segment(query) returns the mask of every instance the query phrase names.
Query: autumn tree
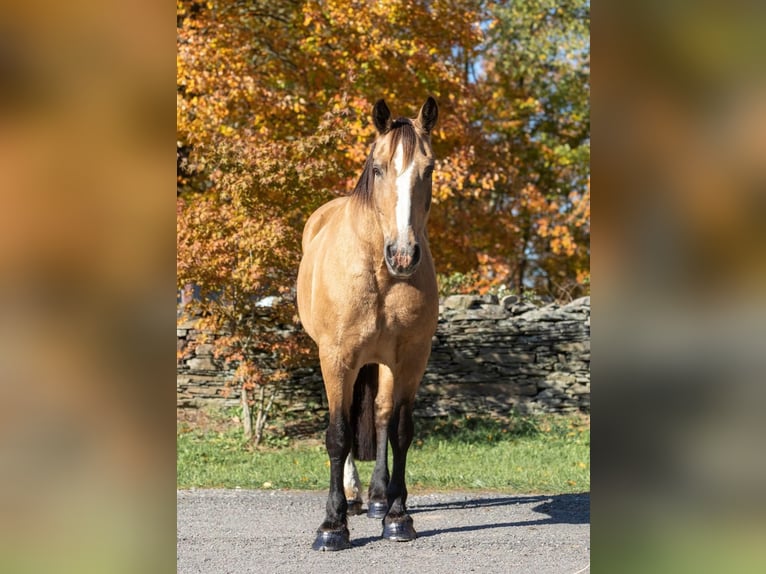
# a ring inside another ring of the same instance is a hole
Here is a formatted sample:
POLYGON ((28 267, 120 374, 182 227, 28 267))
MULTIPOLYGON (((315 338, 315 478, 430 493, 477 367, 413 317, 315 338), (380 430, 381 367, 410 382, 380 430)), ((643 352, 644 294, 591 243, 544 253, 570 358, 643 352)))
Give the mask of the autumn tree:
POLYGON ((436 260, 451 260, 451 271, 476 270, 479 286, 507 285, 518 291, 530 290, 557 298, 569 298, 589 292, 590 149, 589 126, 589 2, 582 0, 526 0, 488 4, 483 22, 484 38, 477 57, 468 64, 473 78, 467 124, 475 127, 476 136, 449 157, 437 174, 435 195, 446 204, 435 212, 436 260), (441 237, 451 237, 460 244, 448 246, 452 252, 462 249, 462 258, 453 257, 451 252, 441 251, 441 237), (453 229, 468 230, 454 238, 453 229))
MULTIPOLYGON (((411 105, 443 90, 460 94, 461 76, 453 63, 443 58, 454 41, 477 44, 481 38, 468 2, 410 8, 406 2, 300 2, 284 1, 252 2, 246 1, 178 2, 178 289, 194 289, 190 309, 203 316, 208 329, 231 331, 231 336, 218 339, 220 354, 236 366, 235 380, 243 392, 245 412, 249 393, 276 379, 273 372, 266 378, 261 365, 252 358, 267 349, 282 362, 285 372, 305 347, 293 338, 279 339, 286 330, 265 328, 262 322, 252 320, 259 300, 279 294, 271 310, 284 325, 295 315, 292 290, 297 269, 301 226, 310 212, 333 195, 345 193, 357 177, 371 139, 369 113, 375 99, 385 96, 393 107, 407 111, 399 101, 411 105)), ((270 404, 268 399, 258 405, 261 412, 270 404)))
POLYGON ((340 175, 330 157, 314 151, 331 149, 341 133, 334 115, 316 121, 305 138, 295 137, 307 119, 300 99, 280 89, 279 75, 286 63, 274 53, 283 28, 290 29, 294 15, 288 3, 263 3, 262 13, 254 3, 236 2, 211 3, 179 2, 177 119, 178 151, 177 277, 179 289, 193 293, 183 311, 200 317, 200 326, 208 331, 228 334, 216 339, 216 353, 234 370, 234 382, 241 392, 246 435, 250 435, 251 405, 255 406, 254 440, 259 441, 279 382, 306 354, 308 347, 299 332, 285 327, 295 323, 292 292, 299 253, 299 237, 296 232, 305 211, 327 198, 326 181, 336 182, 340 175), (265 370, 263 362, 256 359, 267 354, 282 368, 265 370), (258 305, 270 300, 269 313, 259 312, 258 305))
POLYGON ((294 322, 294 286, 302 224, 318 205, 353 188, 374 135, 369 115, 374 102, 382 96, 397 113, 410 116, 429 94, 440 103, 440 119, 433 140, 437 156, 430 233, 438 273, 471 276, 471 287, 485 289, 500 285, 570 296, 587 291, 589 216, 588 3, 581 0, 529 0, 497 3, 478 0, 429 1, 289 0, 178 0, 177 69, 178 245, 178 287, 195 291, 190 305, 216 330, 232 333, 220 343, 219 353, 231 363, 245 396, 282 376, 306 355, 306 343, 264 323, 257 304, 270 296, 275 326, 294 322), (284 368, 267 375, 254 357, 268 350, 284 368))
POLYGON ((493 18, 487 34, 487 64, 480 121, 493 126, 491 132, 495 162, 512 168, 510 175, 497 190, 500 200, 498 209, 512 216, 517 232, 516 242, 507 250, 513 281, 520 288, 527 282, 538 291, 557 297, 577 295, 587 292, 589 261, 590 182, 589 177, 590 143, 589 100, 589 0, 526 0, 522 2, 500 3, 492 9, 493 18))

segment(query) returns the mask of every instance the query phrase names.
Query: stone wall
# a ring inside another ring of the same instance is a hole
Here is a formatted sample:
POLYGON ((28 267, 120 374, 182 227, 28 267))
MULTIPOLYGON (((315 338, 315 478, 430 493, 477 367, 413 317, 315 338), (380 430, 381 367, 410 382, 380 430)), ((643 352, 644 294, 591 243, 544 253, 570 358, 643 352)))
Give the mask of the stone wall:
MULTIPOLYGON (((499 301, 495 296, 450 296, 441 301, 439 322, 427 371, 418 394, 415 412, 420 416, 489 413, 504 415, 514 408, 522 412, 590 412, 590 297, 584 297, 565 305, 551 304, 539 307, 511 295, 499 301)), ((238 404, 238 394, 233 388, 227 397, 226 384, 231 376, 212 355, 212 345, 208 343, 192 347, 201 335, 192 322, 177 325, 178 348, 181 353, 177 375, 177 403, 179 407, 198 407, 210 402, 226 405, 238 404)), ((297 370, 289 382, 282 384, 277 402, 289 410, 313 409, 320 413, 327 408, 318 367, 297 370)))

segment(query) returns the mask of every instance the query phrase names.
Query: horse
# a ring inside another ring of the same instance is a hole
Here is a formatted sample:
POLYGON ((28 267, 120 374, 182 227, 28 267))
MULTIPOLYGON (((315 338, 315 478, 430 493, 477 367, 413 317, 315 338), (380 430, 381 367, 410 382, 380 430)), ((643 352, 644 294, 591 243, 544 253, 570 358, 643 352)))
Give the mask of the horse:
POLYGON ((411 516, 407 513, 406 456, 414 434, 413 407, 415 396, 425 371, 438 319, 438 288, 426 228, 430 207, 434 161, 430 137, 439 115, 435 98, 428 97, 415 118, 392 118, 390 110, 382 98, 373 105, 372 118, 377 134, 353 193, 332 200, 317 209, 306 222, 302 238, 302 254, 297 281, 298 312, 303 327, 316 344, 329 408, 329 421, 325 442, 330 464, 330 480, 326 511, 312 547, 316 550, 336 551, 351 548, 347 515, 362 513, 361 487, 354 460, 376 460, 369 486, 367 516, 382 519, 384 539, 407 542, 417 537, 411 516), (388 466, 388 441, 393 453, 391 473, 388 466))

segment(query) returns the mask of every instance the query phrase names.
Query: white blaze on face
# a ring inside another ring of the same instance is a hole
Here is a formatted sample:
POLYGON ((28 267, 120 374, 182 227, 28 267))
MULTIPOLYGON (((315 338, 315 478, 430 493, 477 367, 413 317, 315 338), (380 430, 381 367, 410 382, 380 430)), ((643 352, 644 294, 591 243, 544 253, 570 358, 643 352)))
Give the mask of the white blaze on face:
POLYGON ((400 246, 406 245, 408 238, 408 232, 410 224, 411 203, 412 195, 412 181, 414 169, 414 161, 407 168, 403 170, 403 163, 404 159, 403 144, 400 142, 398 147, 394 156, 394 165, 396 172, 396 190, 397 194, 396 213, 397 228, 398 232, 397 244, 400 246))

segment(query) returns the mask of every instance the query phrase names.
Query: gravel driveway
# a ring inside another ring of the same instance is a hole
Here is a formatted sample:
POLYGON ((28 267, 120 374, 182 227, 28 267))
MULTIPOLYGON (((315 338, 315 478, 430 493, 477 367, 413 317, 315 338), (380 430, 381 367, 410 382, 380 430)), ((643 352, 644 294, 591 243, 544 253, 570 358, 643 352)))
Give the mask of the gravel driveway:
POLYGON ((493 493, 454 493, 411 494, 408 503, 419 537, 414 542, 398 543, 382 539, 380 521, 362 515, 349 517, 349 527, 354 548, 339 552, 318 552, 311 550, 316 528, 324 517, 325 492, 222 490, 177 491, 177 572, 183 574, 269 573, 350 574, 360 573, 431 574, 472 572, 483 573, 535 573, 578 574, 587 572, 590 557, 589 494, 515 496, 493 493))

